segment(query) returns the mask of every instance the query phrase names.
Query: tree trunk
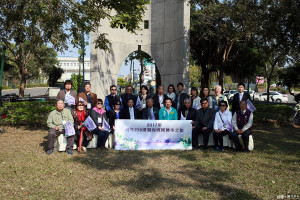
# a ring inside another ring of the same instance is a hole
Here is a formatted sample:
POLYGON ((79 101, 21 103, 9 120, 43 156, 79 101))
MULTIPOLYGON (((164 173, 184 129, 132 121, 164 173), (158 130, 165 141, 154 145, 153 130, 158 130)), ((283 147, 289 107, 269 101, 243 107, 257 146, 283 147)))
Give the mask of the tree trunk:
POLYGON ((219 84, 222 88, 221 94, 222 92, 223 94, 223 80, 224 72, 223 74, 222 66, 220 66, 218 70, 218 80, 219 84))
POLYGON ((19 97, 24 97, 24 92, 26 84, 26 74, 22 73, 21 75, 21 79, 19 91, 19 97))
POLYGON ((210 72, 206 67, 202 67, 202 73, 201 84, 201 88, 205 87, 209 87, 209 78, 210 72))
POLYGON ((269 102, 269 98, 270 96, 269 92, 271 80, 272 75, 276 64, 272 64, 274 65, 271 65, 271 71, 268 77, 267 78, 267 102, 269 102))
POLYGON ((132 65, 133 61, 131 59, 130 66, 130 74, 129 83, 132 84, 132 77, 133 75, 132 72, 133 74, 132 69, 132 65))
POLYGON ((141 87, 143 82, 142 78, 143 80, 144 69, 144 65, 142 55, 140 61, 141 67, 140 80, 140 89, 141 87))

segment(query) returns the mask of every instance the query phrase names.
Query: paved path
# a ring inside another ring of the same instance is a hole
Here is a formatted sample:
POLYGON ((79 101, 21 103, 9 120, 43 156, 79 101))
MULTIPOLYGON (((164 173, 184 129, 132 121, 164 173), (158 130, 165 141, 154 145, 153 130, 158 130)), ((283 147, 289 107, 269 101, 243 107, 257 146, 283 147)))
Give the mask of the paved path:
MULTIPOLYGON (((25 91, 25 95, 29 95, 30 93, 30 97, 38 96, 42 95, 46 95, 45 94, 48 89, 48 87, 40 87, 38 88, 26 88, 25 91)), ((16 95, 19 95, 19 89, 10 89, 8 90, 2 90, 2 95, 10 94, 12 93, 16 93, 16 95)))

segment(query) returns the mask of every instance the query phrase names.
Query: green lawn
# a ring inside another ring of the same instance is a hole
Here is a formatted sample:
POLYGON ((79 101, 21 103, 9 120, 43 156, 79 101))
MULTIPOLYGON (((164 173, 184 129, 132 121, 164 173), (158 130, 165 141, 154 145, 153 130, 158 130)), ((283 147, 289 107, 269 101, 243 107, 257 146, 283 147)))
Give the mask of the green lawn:
POLYGON ((237 153, 227 148, 225 153, 219 153, 212 150, 205 152, 200 150, 194 151, 136 151, 90 150, 86 153, 78 154, 76 151, 74 156, 70 156, 65 153, 54 152, 50 157, 44 153, 47 131, 43 130, 33 131, 4 127, 5 133, 0 135, 0 199, 225 199, 277 199, 277 195, 291 194, 300 196, 299 162, 300 158, 300 129, 290 128, 274 128, 269 124, 256 126, 253 135, 256 149, 250 153, 237 153))

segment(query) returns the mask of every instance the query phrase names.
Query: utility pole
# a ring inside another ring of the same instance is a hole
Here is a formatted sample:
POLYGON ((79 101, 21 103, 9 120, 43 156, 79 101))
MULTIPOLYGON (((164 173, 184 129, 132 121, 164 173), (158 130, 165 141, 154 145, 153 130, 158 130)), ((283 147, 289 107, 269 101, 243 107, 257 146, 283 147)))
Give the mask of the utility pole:
POLYGON ((6 46, 3 45, 2 50, 3 48, 2 55, 1 65, 0 74, 0 106, 2 106, 2 82, 3 76, 4 66, 5 54, 6 50, 6 46))

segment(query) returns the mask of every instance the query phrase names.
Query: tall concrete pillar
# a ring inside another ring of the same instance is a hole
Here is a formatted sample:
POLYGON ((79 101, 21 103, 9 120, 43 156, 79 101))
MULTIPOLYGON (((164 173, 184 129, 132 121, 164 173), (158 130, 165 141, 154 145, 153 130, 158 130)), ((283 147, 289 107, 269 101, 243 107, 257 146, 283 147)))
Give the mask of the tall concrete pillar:
POLYGON ((117 85, 117 80, 120 69, 126 57, 134 51, 138 50, 138 45, 141 45, 141 50, 149 54, 155 61, 161 76, 162 84, 165 88, 165 92, 167 92, 167 86, 171 83, 175 85, 179 82, 183 82, 187 90, 188 85, 189 45, 190 13, 190 8, 187 0, 151 0, 151 2, 147 7, 143 20, 149 22, 149 28, 144 30, 144 21, 141 25, 142 31, 139 31, 135 34, 128 33, 125 29, 110 29, 108 20, 103 20, 97 31, 91 34, 91 40, 94 41, 99 32, 108 34, 108 38, 111 43, 110 47, 111 51, 107 52, 99 49, 95 49, 95 45, 92 42, 91 49, 91 77, 92 91, 96 93, 99 97, 104 98, 109 92, 109 86, 113 84, 117 85))

